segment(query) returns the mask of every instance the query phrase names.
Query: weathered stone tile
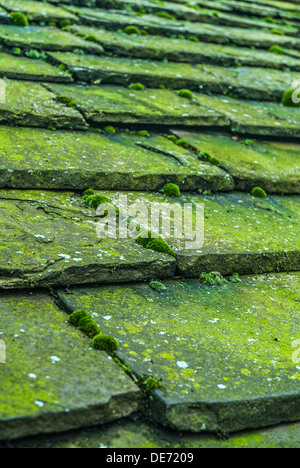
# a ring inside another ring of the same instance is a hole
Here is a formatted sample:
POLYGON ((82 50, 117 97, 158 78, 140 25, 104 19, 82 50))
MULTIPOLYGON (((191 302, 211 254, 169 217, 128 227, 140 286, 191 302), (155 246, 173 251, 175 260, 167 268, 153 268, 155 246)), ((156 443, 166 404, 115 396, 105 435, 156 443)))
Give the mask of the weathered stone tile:
POLYGON ((291 274, 252 276, 242 277, 241 283, 214 287, 201 284, 197 281, 180 282, 176 281, 163 282, 167 289, 162 293, 156 292, 146 284, 75 289, 72 294, 58 293, 61 299, 71 312, 82 307, 97 315, 96 321, 105 332, 117 338, 120 345, 117 356, 131 366, 132 370, 140 376, 151 376, 161 381, 162 387, 154 391, 149 402, 152 418, 167 426, 183 431, 195 432, 208 431, 228 433, 243 429, 262 427, 300 419, 299 367, 293 362, 293 342, 299 337, 299 273, 291 274))
POLYGON ((59 96, 65 96, 76 101, 79 109, 83 112, 85 117, 88 122, 94 125, 105 122, 112 122, 116 125, 123 123, 153 124, 168 125, 182 125, 183 120, 185 126, 225 127, 229 126, 229 121, 221 114, 213 110, 194 102, 179 97, 176 92, 168 90, 154 89, 147 89, 143 91, 136 91, 128 88, 113 86, 83 86, 47 85, 47 88, 59 96))
POLYGON ((75 109, 64 104, 55 101, 56 96, 38 83, 29 81, 21 81, 5 80, 6 89, 5 98, 5 102, 0 104, 1 115, 0 116, 0 122, 15 125, 45 127, 52 126, 56 128, 81 129, 87 128, 87 125, 81 114, 75 109))
MULTIPOLYGON (((142 30, 146 30, 149 34, 182 35, 188 37, 191 35, 195 36, 200 40, 206 42, 226 44, 233 44, 241 46, 268 49, 273 45, 278 45, 279 41, 282 47, 300 50, 300 40, 296 37, 285 35, 280 35, 255 28, 246 30, 242 27, 238 27, 224 26, 216 24, 206 24, 202 22, 174 21, 149 14, 143 15, 134 15, 125 11, 120 12, 112 10, 102 10, 74 7, 67 7, 69 11, 76 12, 83 23, 93 26, 103 26, 110 29, 125 29, 128 25, 137 27, 142 30)), ((259 21, 256 26, 259 26, 259 21)))
POLYGON ((35 49, 41 50, 68 51, 80 50, 88 53, 101 54, 103 50, 101 46, 92 42, 84 40, 67 32, 58 29, 54 27, 45 27, 35 26, 21 27, 9 25, 0 25, 0 42, 6 46, 11 47, 15 47, 35 49))
POLYGON ((1 325, 1 338, 6 343, 6 364, 0 364, 1 382, 0 409, 0 440, 6 440, 43 433, 52 433, 109 422, 131 414, 137 410, 139 405, 139 390, 126 374, 103 352, 91 350, 90 345, 91 341, 66 321, 67 315, 56 307, 51 298, 46 294, 34 292, 22 294, 1 294, 0 299, 1 325))
POLYGON ((10 22, 10 18, 7 12, 1 7, 0 8, 0 20, 1 24, 9 23, 10 22))
POLYGON ((188 88, 194 91, 202 90, 212 94, 229 94, 236 97, 255 100, 281 100, 283 94, 293 80, 298 79, 298 74, 294 72, 248 67, 226 68, 214 65, 195 65, 170 62, 149 61, 138 59, 102 57, 89 55, 84 57, 69 53, 54 52, 50 55, 56 61, 65 65, 77 79, 86 82, 95 81, 110 84, 128 85, 129 83, 140 82, 147 86, 154 88, 163 85, 169 88, 188 88))
POLYGON ((300 145, 296 143, 291 143, 243 139, 233 138, 227 135, 217 134, 214 133, 206 134, 199 132, 180 131, 174 130, 178 137, 186 139, 199 153, 207 152, 221 161, 221 167, 229 173, 233 178, 235 182, 235 189, 245 191, 251 191, 253 187, 258 186, 263 188, 267 193, 296 194, 300 194, 300 163, 299 159, 300 145))
POLYGON ((136 145, 136 139, 114 137, 108 138, 97 133, 61 131, 53 132, 49 130, 6 127, 0 127, 1 152, 0 173, 0 187, 19 188, 30 188, 84 190, 90 187, 102 190, 159 190, 169 181, 176 183, 184 190, 197 190, 198 188, 224 191, 232 190, 234 185, 231 177, 225 171, 213 169, 208 165, 202 164, 190 166, 183 164, 172 156, 172 150, 176 153, 176 148, 170 144, 168 153, 159 153, 148 150, 136 145))
POLYGON ((194 96, 200 104, 206 105, 230 118, 232 131, 240 134, 270 136, 289 137, 299 138, 300 112, 298 108, 294 108, 286 107, 279 103, 275 103, 252 101, 246 101, 234 99, 227 97, 199 95, 194 96))
POLYGON ((268 51, 256 50, 219 44, 210 44, 208 49, 207 43, 195 42, 187 40, 148 35, 144 36, 130 35, 120 32, 115 32, 102 29, 98 29, 76 25, 72 28, 73 32, 81 33, 85 36, 92 35, 97 39, 97 43, 101 45, 105 50, 118 55, 155 60, 166 59, 177 62, 207 63, 211 63, 224 66, 233 66, 240 64, 248 66, 252 66, 296 70, 300 70, 300 61, 286 55, 279 55, 268 51))
POLYGON ((56 194, 51 193, 31 192, 27 196, 24 190, 12 196, 11 191, 1 191, 0 200, 1 221, 0 226, 1 234, 0 289, 23 288, 45 286, 97 283, 139 281, 150 279, 157 274, 166 278, 174 275, 175 267, 175 259, 171 256, 144 249, 131 239, 100 239, 96 231, 99 220, 94 209, 88 209, 80 198, 71 193, 56 194))
MULTIPOLYGON (((273 272, 298 271, 300 266, 300 240, 299 231, 300 201, 298 196, 269 196, 265 199, 258 199, 246 193, 237 192, 209 195, 193 195, 182 193, 179 199, 175 199, 158 194, 133 192, 127 194, 129 206, 138 201, 147 207, 151 220, 151 225, 142 224, 145 229, 149 228, 162 235, 173 248, 177 255, 177 271, 181 276, 197 278, 203 272, 219 271, 222 275, 231 275, 236 272, 240 274, 255 274, 273 272), (177 223, 184 217, 184 231, 190 227, 191 236, 181 232, 181 220, 179 229, 174 238, 174 226, 172 206, 175 210, 177 223), (163 223, 157 228, 157 211, 153 212, 153 208, 161 210, 163 223), (194 207, 191 215, 189 206, 194 207)), ((110 198, 117 204, 118 195, 111 193, 110 198)))
POLYGON ((0 76, 12 79, 18 79, 32 81, 68 82, 72 82, 72 77, 66 72, 56 67, 54 67, 48 63, 42 60, 34 60, 24 57, 16 57, 0 51, 0 76))
POLYGON ((20 12, 25 13, 29 21, 44 22, 52 22, 65 20, 69 20, 73 22, 78 22, 77 16, 71 13, 66 11, 62 8, 55 6, 50 3, 37 1, 25 0, 1 0, 0 5, 10 12, 20 12))

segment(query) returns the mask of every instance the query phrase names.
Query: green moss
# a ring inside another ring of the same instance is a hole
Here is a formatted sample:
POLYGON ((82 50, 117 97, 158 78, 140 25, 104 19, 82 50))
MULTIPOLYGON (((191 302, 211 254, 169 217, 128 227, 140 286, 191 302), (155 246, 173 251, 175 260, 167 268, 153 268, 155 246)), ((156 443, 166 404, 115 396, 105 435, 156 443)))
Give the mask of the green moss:
POLYGON ((170 135, 166 138, 169 140, 174 141, 172 142, 177 143, 177 139, 178 140, 176 136, 174 135, 170 135))
POLYGON ((139 134, 140 136, 145 137, 150 137, 150 135, 148 131, 146 130, 142 130, 144 131, 140 131, 139 134))
POLYGON ((228 278, 228 281, 232 283, 240 283, 242 282, 238 273, 234 273, 231 277, 228 278))
POLYGON ((300 102, 295 102, 294 98, 293 100, 293 95, 296 94, 297 96, 297 101, 300 97, 300 93, 297 94, 297 89, 288 89, 284 94, 282 99, 282 103, 284 106, 291 107, 300 107, 300 102))
POLYGON ((118 342, 113 336, 109 335, 101 334, 97 334, 93 339, 93 340, 92 344, 94 349, 96 349, 105 351, 109 354, 115 351, 119 348, 119 344, 118 342))
POLYGON ((140 29, 134 26, 127 26, 124 30, 123 32, 129 35, 140 35, 141 33, 140 29))
POLYGON ((162 387, 162 383, 156 379, 152 377, 148 377, 143 383, 144 389, 146 393, 152 392, 151 391, 156 389, 162 387))
POLYGON ((195 36, 190 36, 189 35, 188 40, 194 42, 199 42, 199 39, 195 36))
POLYGON ((83 196, 82 195, 83 200, 85 200, 90 196, 94 195, 94 190, 92 189, 88 189, 84 191, 83 196))
POLYGON ((272 29, 271 32, 270 30, 271 34, 283 35, 281 36, 285 35, 284 31, 276 29, 272 29))
POLYGON ((99 205, 106 203, 111 203, 110 199, 107 197, 102 195, 96 194, 92 194, 94 195, 89 195, 85 200, 88 206, 89 206, 96 209, 99 205))
POLYGON ((161 292, 166 290, 167 289, 164 284, 159 281, 151 281, 149 284, 151 288, 158 292, 161 292))
POLYGON ((90 314, 85 310, 82 309, 74 311, 72 314, 69 315, 68 320, 68 321, 75 326, 79 326, 78 325, 81 319, 90 317, 90 314))
POLYGON ((85 41, 94 42, 96 43, 97 42, 97 38, 93 35, 89 34, 90 35, 86 35, 84 38, 85 41))
POLYGON ((163 192, 164 190, 165 195, 172 197, 179 197, 180 195, 180 189, 176 184, 168 183, 170 184, 166 184, 163 188, 163 192))
POLYGON ((177 145, 182 147, 187 148, 189 147, 189 144, 187 140, 185 139, 180 139, 176 141, 176 143, 177 145))
POLYGON ((77 108, 77 106, 76 102, 72 98, 65 96, 58 96, 56 99, 56 101, 67 105, 68 107, 77 108))
POLYGON ((64 28, 70 26, 71 24, 70 20, 65 19, 61 21, 60 20, 60 24, 59 22, 61 28, 64 28))
POLYGON ((18 56, 20 56, 22 54, 22 50, 20 48, 16 47, 12 49, 12 54, 18 56))
POLYGON ((176 17, 175 17, 167 12, 163 11, 159 12, 156 12, 156 16, 171 20, 175 21, 177 20, 176 17))
POLYGON ((66 71, 67 69, 66 65, 62 64, 61 63, 58 67, 58 69, 60 69, 62 71, 66 71))
POLYGON ((28 19, 27 18, 23 13, 19 12, 13 12, 10 14, 10 18, 11 24, 12 24, 16 26, 25 27, 29 25, 28 19))
POLYGON ((261 198, 262 199, 267 197, 267 195, 265 191, 261 188, 260 187, 256 187, 252 189, 251 195, 257 198, 261 198))
POLYGON ((129 85, 129 88, 133 90, 137 90, 140 91, 138 90, 142 91, 145 90, 145 86, 143 84, 139 83, 133 83, 129 85))
POLYGON ((274 45, 269 48, 269 50, 270 52, 275 53, 279 55, 284 55, 285 53, 284 49, 281 47, 277 45, 274 45))
POLYGON ((181 89, 183 90, 179 90, 177 94, 179 95, 177 96, 187 99, 192 100, 194 99, 194 95, 190 90, 186 89, 181 89))
POLYGON ((100 329, 90 315, 89 316, 83 317, 80 319, 77 326, 82 331, 88 336, 92 338, 101 333, 100 329))
POLYGON ((142 232, 141 234, 136 240, 137 243, 147 249, 162 253, 167 254, 176 258, 176 253, 163 238, 159 237, 154 237, 151 231, 150 230, 147 232, 142 232))
POLYGON ((202 152, 198 154, 198 158, 201 160, 206 161, 216 166, 219 166, 221 163, 221 161, 217 158, 211 155, 210 153, 206 152, 202 152))
POLYGON ((116 131, 115 127, 111 126, 106 126, 104 130, 108 133, 111 134, 115 134, 116 132, 116 131))
POLYGON ((218 272, 212 272, 210 273, 202 273, 199 279, 200 282, 207 285, 214 286, 218 286, 223 285, 227 283, 227 280, 218 272))

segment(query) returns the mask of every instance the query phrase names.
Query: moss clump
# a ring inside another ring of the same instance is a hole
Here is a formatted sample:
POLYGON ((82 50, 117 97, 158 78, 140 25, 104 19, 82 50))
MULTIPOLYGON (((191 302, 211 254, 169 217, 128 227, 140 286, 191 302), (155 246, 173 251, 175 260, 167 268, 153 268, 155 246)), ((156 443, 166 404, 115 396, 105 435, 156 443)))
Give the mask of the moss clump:
POLYGON ((101 334, 97 334, 93 339, 92 344, 94 349, 102 350, 107 352, 108 354, 112 353, 118 349, 119 348, 119 344, 118 342, 113 336, 109 335, 101 334))
POLYGON ((85 200, 86 204, 92 208, 96 208, 95 209, 100 205, 106 203, 111 203, 110 199, 108 197, 98 194, 93 194, 88 196, 87 196, 85 200))
POLYGON ((68 107, 77 108, 77 104, 76 103, 73 99, 66 96, 58 96, 56 99, 56 101, 67 105, 68 107))
POLYGON ((78 325, 81 319, 90 317, 90 314, 85 310, 81 309, 79 310, 73 312, 73 313, 69 315, 68 320, 69 322, 75 326, 79 326, 78 325))
POLYGON ((177 92, 178 96, 189 100, 193 100, 194 99, 194 95, 191 91, 186 89, 183 89, 177 92))
POLYGON ((185 139, 180 139, 176 141, 176 143, 177 145, 182 147, 187 148, 189 147, 189 144, 187 140, 185 139))
POLYGON ((193 36, 190 36, 189 35, 188 40, 194 42, 199 42, 199 39, 197 37, 193 36))
POLYGON ((71 24, 70 20, 64 19, 65 20, 61 20, 60 23, 59 22, 61 28, 65 28, 71 25, 71 24))
POLYGON ((91 338, 92 338, 101 333, 101 331, 91 316, 89 314, 89 316, 81 318, 78 323, 78 328, 86 334, 91 338))
POLYGON ((159 281, 151 281, 149 284, 151 288, 158 292, 162 292, 166 290, 167 289, 165 285, 159 281))
POLYGON ((124 30, 123 32, 129 35, 140 35, 141 33, 140 29, 134 26, 127 26, 124 30))
POLYGON ((210 153, 206 152, 202 152, 198 154, 198 158, 201 160, 206 161, 216 166, 220 166, 221 162, 219 159, 211 155, 210 153))
POLYGON ((116 131, 115 127, 111 126, 106 126, 104 130, 108 133, 111 134, 115 134, 116 132, 116 131))
POLYGON ((180 188, 175 184, 170 183, 168 184, 167 184, 163 187, 163 191, 165 195, 172 197, 179 197, 181 193, 180 190, 180 188))
POLYGON ((146 90, 145 89, 145 86, 143 84, 139 83, 133 83, 129 85, 129 88, 133 90, 142 91, 146 90))
POLYGON ((145 137, 150 137, 150 135, 148 131, 146 130, 142 130, 144 131, 140 131, 139 134, 140 136, 145 137))
POLYGON ((163 11, 160 12, 158 12, 157 11, 156 16, 171 20, 176 21, 178 20, 172 15, 167 12, 163 11))
POLYGON ((12 49, 12 54, 18 56, 20 56, 22 54, 22 50, 20 48, 16 47, 12 49))
POLYGON ((240 283, 242 282, 238 273, 234 273, 231 277, 228 278, 228 281, 232 283, 240 283))
POLYGON ((28 19, 27 18, 23 13, 19 12, 12 12, 10 15, 10 21, 12 25, 16 26, 25 27, 29 25, 28 19))
POLYGON ((94 190, 90 188, 90 189, 85 190, 83 194, 82 199, 85 200, 90 196, 94 195, 94 190))
POLYGON ((94 42, 96 43, 97 42, 97 38, 93 35, 89 34, 91 35, 86 35, 84 38, 85 41, 94 42))
POLYGON ((177 143, 178 140, 176 136, 174 135, 170 135, 166 138, 169 140, 174 141, 172 142, 177 143))
POLYGON ((176 254, 175 252, 164 239, 160 237, 161 236, 155 238, 150 230, 149 231, 141 233, 136 240, 137 243, 147 249, 162 253, 167 254, 176 258, 176 254))
POLYGON ((285 53, 284 49, 281 47, 277 45, 274 45, 269 48, 269 52, 278 54, 279 55, 284 55, 285 53))
POLYGON ((212 272, 210 273, 202 273, 199 279, 200 282, 207 285, 214 286, 219 286, 223 285, 227 283, 227 280, 218 272, 212 272))
POLYGON ((267 197, 267 195, 265 191, 261 188, 260 187, 256 187, 252 190, 251 194, 253 197, 260 198, 262 199, 267 197))
POLYGON ((288 89, 284 94, 281 102, 282 102, 283 105, 289 107, 300 107, 300 100, 299 102, 295 102, 295 100, 293 97, 295 92, 297 95, 297 99, 298 101, 300 98, 300 92, 297 93, 298 90, 296 89, 288 89))
POLYGON ((151 392, 151 391, 156 389, 162 387, 162 383, 156 379, 152 377, 148 377, 143 383, 145 392, 147 393, 151 392))

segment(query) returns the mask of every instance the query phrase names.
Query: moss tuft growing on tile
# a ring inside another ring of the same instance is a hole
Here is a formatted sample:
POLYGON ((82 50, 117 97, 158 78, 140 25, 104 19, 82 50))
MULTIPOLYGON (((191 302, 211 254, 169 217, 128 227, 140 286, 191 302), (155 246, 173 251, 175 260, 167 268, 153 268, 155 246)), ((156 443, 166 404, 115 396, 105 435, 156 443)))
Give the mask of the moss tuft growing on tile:
POLYGON ((284 94, 282 98, 282 104, 287 107, 300 107, 300 93, 298 89, 288 89, 284 94))
POLYGON ((93 340, 92 344, 94 349, 102 350, 107 352, 109 354, 113 353, 115 351, 119 348, 119 344, 118 342, 113 336, 109 335, 101 334, 97 334, 93 339, 93 340))
POLYGON ((194 99, 194 95, 190 90, 186 89, 181 89, 181 90, 177 92, 178 96, 189 100, 193 100, 194 99))
POLYGON ((163 187, 163 191, 165 195, 172 197, 179 197, 181 193, 180 190, 180 189, 176 184, 170 183, 168 184, 167 184, 163 187))
POLYGON ((219 286, 223 285, 227 283, 227 280, 218 272, 212 272, 210 273, 202 273, 200 276, 199 281, 204 284, 212 286, 219 286))
POLYGON ((24 27, 29 26, 29 23, 27 18, 23 13, 19 12, 12 12, 10 15, 10 21, 12 25, 17 26, 24 27))
POLYGON ((260 198, 262 199, 267 197, 267 193, 261 188, 260 187, 256 187, 252 190, 251 194, 253 197, 260 198))

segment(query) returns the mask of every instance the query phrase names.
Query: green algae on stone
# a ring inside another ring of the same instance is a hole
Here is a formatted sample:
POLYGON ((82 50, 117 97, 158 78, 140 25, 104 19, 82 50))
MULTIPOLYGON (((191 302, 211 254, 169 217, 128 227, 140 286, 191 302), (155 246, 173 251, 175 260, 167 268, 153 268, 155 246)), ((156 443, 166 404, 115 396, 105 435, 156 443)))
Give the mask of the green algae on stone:
POLYGON ((281 194, 295 193, 299 193, 300 185, 300 171, 298 154, 300 150, 299 144, 297 143, 262 140, 251 140, 251 145, 238 138, 234 139, 225 134, 219 133, 210 133, 182 131, 176 131, 177 137, 186 138, 194 149, 199 152, 200 158, 209 161, 210 157, 215 157, 222 162, 222 167, 234 178, 236 190, 250 191, 256 186, 262 186, 269 193, 277 193, 281 194))
POLYGON ((45 21, 50 22, 67 21, 68 26, 70 23, 70 19, 73 22, 78 22, 77 16, 69 12, 64 9, 46 2, 40 2, 28 0, 24 1, 16 0, 1 0, 0 3, 6 10, 25 15, 31 22, 43 22, 45 21))
POLYGON ((66 107, 55 100, 55 95, 40 84, 35 82, 25 81, 5 80, 6 90, 6 95, 5 102, 0 104, 1 114, 0 121, 9 122, 10 125, 45 127, 53 126, 56 128, 81 129, 85 129, 87 125, 81 114, 74 109, 66 107))
POLYGON ((220 288, 211 288, 194 280, 181 282, 177 280, 165 282, 169 293, 159 295, 145 284, 134 284, 76 289, 72 295, 60 291, 59 296, 68 310, 75 310, 84 305, 91 312, 101 310, 101 316, 105 317, 113 308, 114 314, 109 321, 96 318, 104 333, 117 337, 120 345, 116 354, 118 358, 127 363, 138 376, 154 376, 162 382, 163 388, 155 390, 150 401, 151 417, 163 424, 176 430, 193 432, 210 431, 231 433, 238 430, 269 426, 299 419, 299 372, 292 360, 292 339, 300 334, 295 303, 299 298, 299 273, 283 274, 259 275, 243 277, 240 284, 228 283, 220 288))
MULTIPOLYGON (((188 164, 179 164, 176 158, 180 151, 174 149, 175 159, 170 148, 167 154, 149 150, 136 145, 136 140, 120 134, 109 138, 97 133, 64 131, 54 132, 47 130, 4 126, 0 129, 1 151, 0 178, 0 187, 33 189, 32 188, 76 190, 84 190, 88 187, 104 190, 158 190, 170 180, 186 190, 195 190, 199 187, 207 189, 228 191, 233 189, 233 182, 229 175, 222 171, 213 170, 209 167, 200 165, 194 157, 187 160, 188 164)), ((77 112, 68 108, 63 112, 77 112)))
POLYGON ((227 280, 218 272, 212 272, 210 273, 202 273, 199 279, 200 283, 201 283, 212 286, 219 286, 223 285, 227 283, 227 280))
POLYGON ((0 440, 8 440, 36 434, 60 432, 115 420, 133 413, 138 409, 139 391, 126 374, 104 355, 89 349, 90 340, 65 321, 67 315, 58 308, 46 293, 33 292, 29 293, 22 292, 18 294, 6 293, 1 295, 0 305, 1 315, 1 337, 5 340, 7 353, 6 365, 1 366, 0 427, 0 440))

